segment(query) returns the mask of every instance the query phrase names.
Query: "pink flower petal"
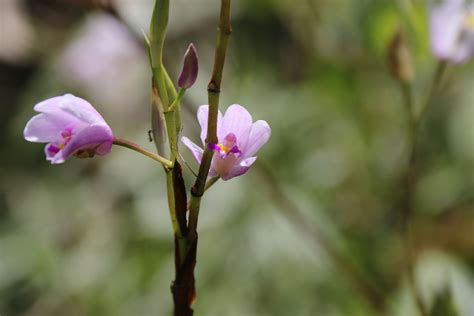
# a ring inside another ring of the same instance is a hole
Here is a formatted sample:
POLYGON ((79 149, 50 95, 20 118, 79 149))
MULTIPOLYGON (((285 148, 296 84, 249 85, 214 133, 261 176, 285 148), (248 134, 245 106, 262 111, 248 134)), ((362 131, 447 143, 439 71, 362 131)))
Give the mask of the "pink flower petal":
POLYGON ((215 168, 211 165, 210 169, 209 170, 208 177, 215 177, 219 176, 219 174, 215 168))
POLYGON ((68 158, 81 150, 87 150, 84 157, 91 156, 95 154, 102 155, 110 153, 113 142, 113 134, 111 129, 107 124, 99 113, 94 109, 90 103, 80 98, 67 94, 67 95, 48 99, 35 105, 34 109, 40 113, 29 120, 26 125, 24 131, 24 136, 26 140, 34 142, 47 142, 45 149, 46 159, 54 164, 62 163, 68 158))
POLYGON ((48 144, 47 144, 44 149, 45 154, 46 156, 46 160, 51 162, 51 164, 58 164, 63 163, 66 159, 63 155, 59 154, 60 152, 61 151, 51 150, 50 151, 50 146, 56 147, 54 145, 48 144))
POLYGON ((101 124, 99 125, 92 125, 85 128, 72 138, 70 142, 66 145, 64 149, 60 151, 57 155, 61 156, 65 159, 69 158, 71 155, 75 154, 78 150, 89 149, 94 149, 96 154, 101 155, 108 154, 111 150, 113 140, 113 136, 112 131, 108 125, 101 124))
MULTIPOLYGON (((232 178, 246 173, 252 164, 256 161, 257 157, 252 156, 257 152, 261 146, 267 142, 271 134, 271 130, 267 122, 263 121, 258 121, 252 124, 252 118, 249 112, 245 108, 235 103, 228 108, 223 117, 219 113, 218 128, 218 144, 205 144, 205 139, 207 131, 208 110, 208 106, 204 105, 199 108, 197 116, 201 127, 201 138, 203 145, 214 151, 208 176, 213 177, 220 176, 223 180, 228 180, 232 178)), ((182 141, 192 152, 197 161, 201 162, 203 150, 186 137, 182 137, 182 141)))
MULTIPOLYGON (((209 106, 207 105, 202 105, 198 108, 197 117, 201 128, 201 132, 200 136, 204 147, 206 144, 207 130, 208 120, 208 116, 209 106)), ((219 110, 218 112, 217 129, 217 131, 219 131, 222 121, 222 114, 219 110)))
POLYGON ((102 117, 94 108, 90 103, 85 100, 81 98, 76 97, 71 94, 67 94, 63 96, 54 97, 41 102, 35 105, 34 110, 39 112, 48 113, 56 113, 60 110, 71 115, 81 121, 87 124, 104 123, 106 122, 102 117))
POLYGON ((218 131, 218 138, 220 142, 227 134, 232 133, 237 137, 239 147, 245 147, 247 143, 249 135, 249 132, 252 126, 252 118, 249 112, 242 106, 237 104, 232 104, 226 111, 223 117, 222 123, 218 131))
POLYGON ((430 20, 430 33, 432 50, 434 55, 441 59, 451 59, 456 52, 464 18, 464 0, 444 0, 440 5, 431 5, 430 20))
POLYGON ((257 157, 250 157, 241 161, 238 165, 234 166, 232 170, 228 173, 222 176, 223 181, 224 180, 228 180, 234 177, 236 177, 244 174, 248 171, 252 164, 256 161, 257 157))
POLYGON ((271 135, 271 129, 267 122, 262 120, 257 120, 252 126, 248 140, 247 146, 242 150, 245 157, 253 156, 269 139, 271 135))
POLYGON ((197 162, 200 163, 202 159, 203 151, 203 149, 198 146, 188 138, 184 136, 181 139, 182 143, 191 150, 192 153, 197 162))
POLYGON ((75 124, 79 125, 81 123, 76 119, 67 114, 63 115, 57 112, 49 114, 42 113, 34 116, 28 121, 26 125, 23 133, 26 140, 33 142, 51 142, 57 140, 61 133, 65 128, 71 124, 75 124))

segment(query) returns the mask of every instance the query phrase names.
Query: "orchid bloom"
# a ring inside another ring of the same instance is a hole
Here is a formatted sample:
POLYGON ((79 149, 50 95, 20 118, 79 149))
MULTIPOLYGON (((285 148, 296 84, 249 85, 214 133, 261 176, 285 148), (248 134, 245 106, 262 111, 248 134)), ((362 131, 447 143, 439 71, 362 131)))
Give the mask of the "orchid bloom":
POLYGON ((431 38, 431 44, 434 55, 443 60, 450 61, 454 63, 460 63, 467 62, 474 53, 474 3, 469 0, 442 0, 437 4, 431 4, 430 20, 431 38))
POLYGON ((46 159, 53 164, 58 164, 62 163, 71 156, 75 155, 80 158, 92 157, 96 154, 103 155, 110 153, 114 137, 111 129, 102 117, 89 102, 69 94, 65 94, 67 95, 54 97, 43 101, 34 106, 34 110, 41 113, 34 116, 28 121, 24 130, 24 137, 27 141, 36 142, 47 143, 45 149, 46 159))
MULTIPOLYGON (((217 124, 217 130, 218 144, 209 143, 207 147, 214 152, 209 173, 210 177, 220 176, 224 180, 228 180, 234 177, 244 174, 257 159, 255 155, 260 148, 269 140, 271 133, 271 129, 266 121, 260 120, 253 122, 251 115, 245 108, 238 104, 234 104, 229 107, 223 116, 219 110, 217 124)), ((201 129, 201 139, 204 146, 206 146, 206 142, 208 119, 208 105, 201 105, 198 110, 197 116, 201 129)), ((203 149, 186 137, 182 137, 182 141, 192 152, 195 159, 200 163, 203 155, 203 149)))

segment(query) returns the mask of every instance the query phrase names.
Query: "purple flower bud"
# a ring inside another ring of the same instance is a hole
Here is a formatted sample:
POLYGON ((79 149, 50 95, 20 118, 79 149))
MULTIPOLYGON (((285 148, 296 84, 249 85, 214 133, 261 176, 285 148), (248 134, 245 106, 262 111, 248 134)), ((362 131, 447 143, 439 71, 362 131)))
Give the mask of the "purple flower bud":
MULTIPOLYGON (((250 167, 257 159, 255 155, 260 148, 269 140, 271 133, 271 129, 266 121, 260 120, 254 122, 249 112, 243 107, 235 103, 229 107, 223 116, 220 110, 218 114, 217 128, 218 144, 208 144, 208 148, 215 152, 214 154, 209 172, 210 177, 220 176, 224 180, 228 180, 234 177, 239 176, 247 172, 250 167)), ((204 146, 207 133, 208 109, 208 105, 203 105, 199 107, 197 115, 199 123, 201 127, 201 139, 204 146)), ((182 141, 191 151, 195 159, 200 163, 203 155, 203 149, 201 148, 186 137, 182 137, 182 141)))
POLYGON ((195 82, 197 78, 198 72, 198 57, 197 52, 195 46, 191 43, 188 48, 184 56, 183 65, 179 77, 178 82, 178 86, 185 89, 190 88, 195 82))
POLYGON ((110 153, 114 137, 111 129, 102 117, 89 102, 69 94, 65 95, 51 98, 34 105, 34 110, 41 113, 31 118, 27 123, 24 132, 24 137, 27 141, 36 142, 47 143, 45 149, 46 159, 53 164, 63 163, 70 156, 75 155, 80 158, 92 157, 96 154, 103 155, 110 153))
POLYGON ((404 35, 400 29, 394 35, 389 45, 387 57, 388 61, 388 65, 394 77, 399 80, 407 83, 413 81, 414 75, 414 69, 412 63, 412 59, 411 54, 404 35))

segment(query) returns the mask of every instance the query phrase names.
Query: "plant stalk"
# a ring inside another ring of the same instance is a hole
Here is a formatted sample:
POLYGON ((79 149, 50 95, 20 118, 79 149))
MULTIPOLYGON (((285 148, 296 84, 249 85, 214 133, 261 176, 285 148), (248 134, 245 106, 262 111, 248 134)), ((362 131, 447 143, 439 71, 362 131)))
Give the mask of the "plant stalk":
POLYGON ((213 151, 208 148, 207 144, 212 143, 217 143, 217 123, 219 100, 221 86, 222 76, 228 43, 232 30, 230 19, 231 0, 221 0, 221 5, 217 39, 212 76, 208 85, 208 99, 209 103, 208 124, 205 150, 201 162, 197 177, 191 191, 189 210, 189 237, 191 241, 197 237, 197 225, 199 213, 201 198, 204 193, 207 178, 213 155, 213 151))
POLYGON ((408 118, 409 126, 409 149, 407 166, 402 177, 402 186, 403 190, 401 200, 401 207, 400 234, 403 240, 405 251, 406 270, 410 287, 420 316, 428 316, 428 311, 416 283, 414 263, 416 259, 414 248, 413 233, 411 223, 414 211, 413 199, 415 194, 417 178, 416 164, 417 162, 417 141, 421 122, 440 87, 447 65, 446 61, 440 61, 437 66, 426 99, 422 104, 418 113, 415 112, 414 104, 411 86, 409 83, 401 83, 401 89, 408 118))
MULTIPOLYGON (((169 210, 174 232, 175 252, 175 279, 172 284, 171 291, 173 296, 175 316, 190 316, 194 313, 191 307, 195 297, 194 274, 195 255, 188 259, 188 254, 193 253, 193 249, 196 249, 196 245, 188 243, 187 237, 187 222, 186 218, 187 206, 186 190, 182 174, 182 170, 178 160, 178 135, 181 128, 179 99, 174 107, 173 111, 169 111, 170 104, 169 93, 175 102, 177 98, 176 90, 163 65, 163 49, 169 15, 169 0, 156 0, 152 15, 150 27, 150 36, 148 40, 150 61, 153 74, 153 87, 152 91, 154 99, 158 96, 161 106, 152 109, 164 117, 170 150, 170 159, 173 163, 172 168, 166 170, 166 178, 169 210)), ((154 119, 152 129, 158 128, 158 123, 154 119)), ((161 141, 155 139, 155 142, 161 141)))
POLYGON ((163 166, 167 168, 171 168, 174 164, 169 160, 157 154, 155 154, 143 148, 137 144, 134 143, 120 138, 114 137, 113 144, 127 148, 133 150, 154 160, 162 164, 163 166))

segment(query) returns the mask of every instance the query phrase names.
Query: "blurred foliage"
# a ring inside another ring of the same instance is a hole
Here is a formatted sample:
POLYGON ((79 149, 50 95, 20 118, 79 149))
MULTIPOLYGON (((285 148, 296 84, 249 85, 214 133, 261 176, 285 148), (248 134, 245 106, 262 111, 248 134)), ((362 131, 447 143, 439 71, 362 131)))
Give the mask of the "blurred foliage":
MULTIPOLYGON (((200 242, 198 251, 196 315, 377 315, 317 237, 321 233, 384 297, 388 315, 417 315, 403 265, 405 252, 399 234, 401 181, 407 162, 407 120, 400 87, 391 77, 385 60, 389 43, 400 26, 405 31, 417 71, 413 89, 417 105, 424 100, 437 63, 429 53, 426 1, 344 0, 244 0, 233 4, 233 31, 223 81, 221 103, 223 109, 233 102, 249 107, 255 119, 266 119, 272 127, 272 138, 260 153, 257 165, 244 177, 215 185, 205 197, 200 220, 200 242), (265 178, 265 170, 272 172, 275 182, 265 178), (304 218, 295 220, 294 209, 304 218)), ((44 98, 70 92, 92 101, 118 135, 153 149, 148 140, 150 75, 140 33, 147 28, 152 0, 112 0, 115 10, 95 8, 96 0, 0 0, 0 160, 0 315, 78 315, 169 315, 172 307, 169 288, 173 275, 173 244, 161 166, 118 147, 110 155, 89 160, 70 160, 65 165, 51 166, 44 160, 42 146, 24 141, 21 134, 26 121, 33 115, 32 106, 44 98)), ((416 280, 423 299, 433 315, 474 316, 474 90, 474 63, 448 68, 445 82, 430 108, 419 134, 415 210, 412 220, 416 254, 416 280)), ((164 60, 174 79, 179 70, 181 58, 189 42, 194 42, 200 54, 200 73, 197 83, 185 96, 184 134, 198 140, 195 110, 207 102, 206 83, 210 76, 218 11, 217 1, 173 1, 164 60)), ((194 171, 197 167, 184 147, 181 152, 194 171)), ((187 184, 192 183, 192 172, 187 172, 187 184)))
POLYGON ((452 297, 450 292, 445 290, 445 291, 441 292, 437 295, 434 303, 431 309, 430 316, 454 316, 458 315, 452 301, 452 297))

